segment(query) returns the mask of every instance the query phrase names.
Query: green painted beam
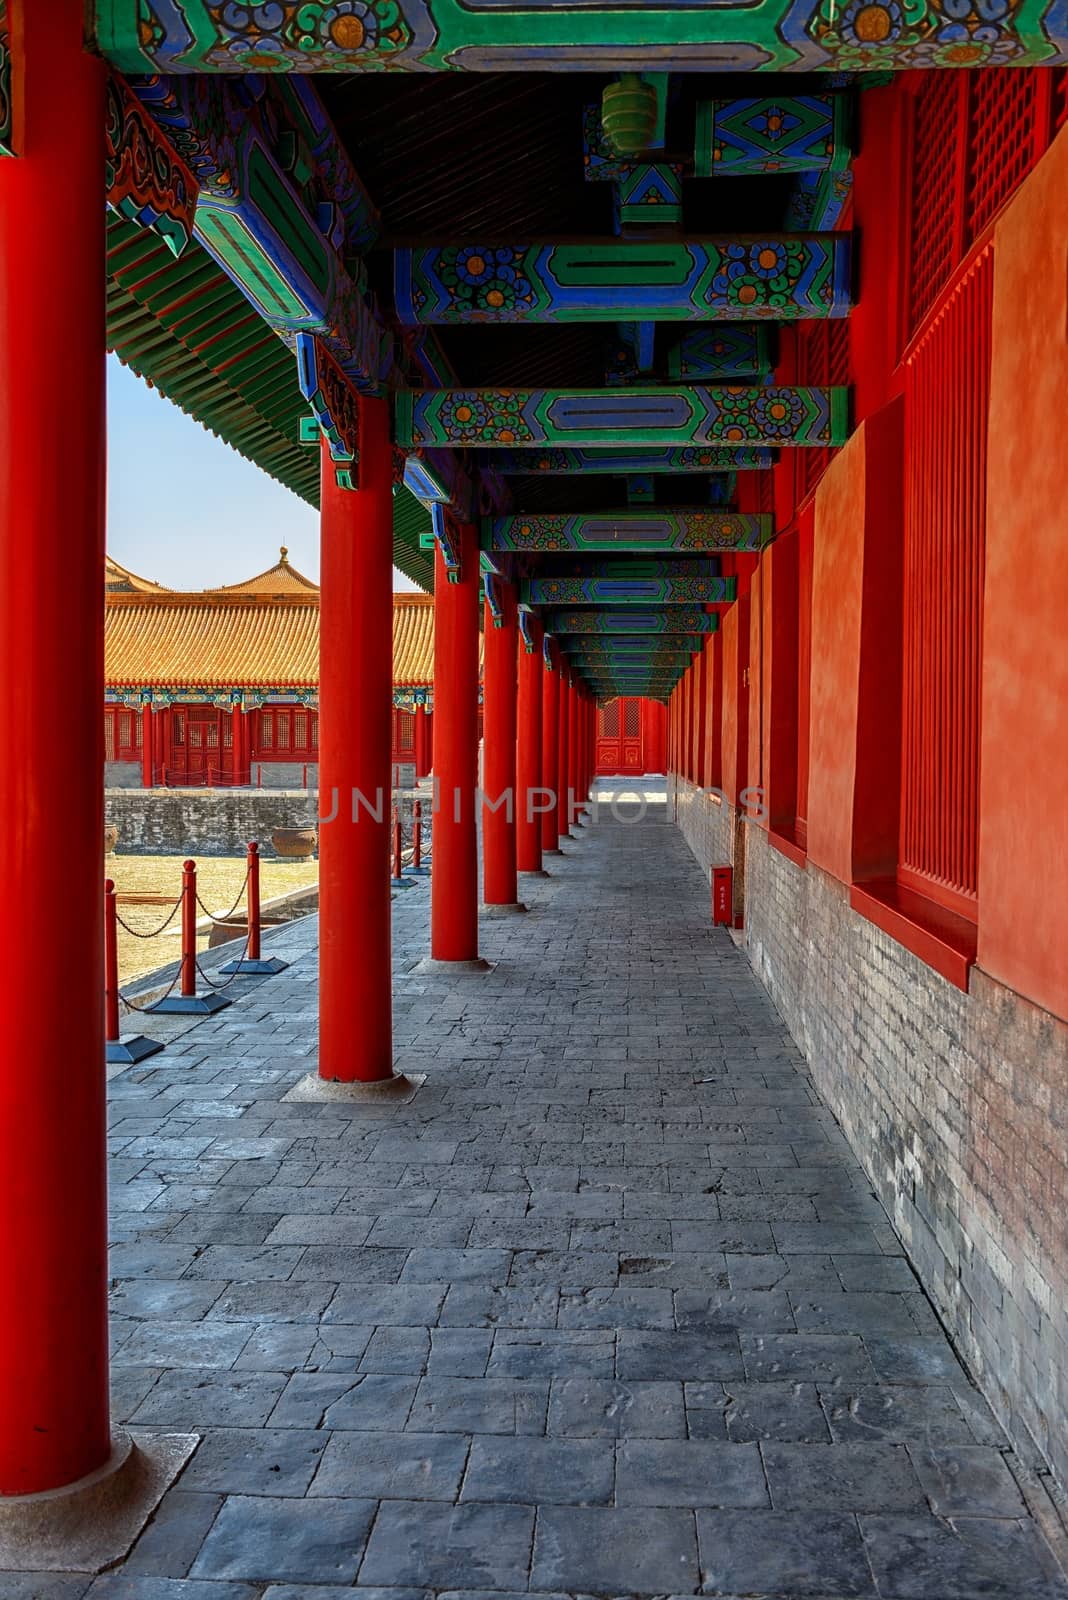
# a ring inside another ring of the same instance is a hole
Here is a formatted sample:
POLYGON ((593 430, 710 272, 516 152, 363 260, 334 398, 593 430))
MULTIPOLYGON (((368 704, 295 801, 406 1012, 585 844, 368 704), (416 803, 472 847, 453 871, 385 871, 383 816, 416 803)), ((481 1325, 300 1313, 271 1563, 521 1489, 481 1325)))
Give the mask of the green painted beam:
POLYGON ((851 258, 848 234, 729 236, 687 241, 618 238, 610 241, 526 244, 512 241, 398 248, 394 253, 394 297, 398 319, 405 325, 516 323, 721 322, 732 325, 749 320, 778 322, 845 316, 850 309, 851 258))
POLYGON ((338 0, 334 3, 223 4, 209 0, 98 0, 89 13, 98 48, 124 70, 135 73, 290 73, 431 70, 498 72, 848 72, 1008 63, 1010 68, 1058 62, 1068 51, 1068 16, 1056 0, 1025 0, 1001 11, 984 8, 982 29, 959 36, 939 0, 919 0, 905 12, 880 2, 861 9, 828 6, 819 0, 789 0, 681 5, 661 0, 630 7, 616 0, 594 9, 580 0, 506 7, 447 0, 338 0))
POLYGON ((534 513, 483 519, 480 547, 484 550, 534 553, 583 552, 713 553, 723 551, 759 551, 773 536, 773 518, 769 515, 706 510, 629 509, 591 513, 534 513))
POLYGON ((500 445, 537 450, 549 444, 583 448, 624 444, 639 446, 750 445, 823 447, 845 443, 850 422, 847 387, 663 386, 593 389, 479 389, 401 390, 395 394, 395 439, 404 450, 432 446, 459 448, 500 445))
POLYGON ((543 616, 544 631, 554 636, 565 634, 585 634, 637 636, 658 636, 668 634, 708 634, 718 631, 719 620, 717 614, 705 612, 695 607, 669 606, 660 611, 631 611, 625 608, 602 610, 547 610, 543 616))
POLYGON ((666 575, 639 577, 540 577, 521 581, 519 598, 523 603, 535 606, 592 604, 619 607, 658 605, 729 604, 736 599, 737 580, 734 576, 666 575))
MULTIPOLYGON (((487 459, 493 470, 505 476, 537 474, 560 475, 574 474, 631 476, 647 474, 729 472, 740 470, 770 470, 776 458, 770 449, 746 446, 705 446, 661 449, 619 448, 579 449, 557 448, 538 450, 496 449, 487 459)), ((679 373, 672 376, 689 377, 693 375, 679 373)))

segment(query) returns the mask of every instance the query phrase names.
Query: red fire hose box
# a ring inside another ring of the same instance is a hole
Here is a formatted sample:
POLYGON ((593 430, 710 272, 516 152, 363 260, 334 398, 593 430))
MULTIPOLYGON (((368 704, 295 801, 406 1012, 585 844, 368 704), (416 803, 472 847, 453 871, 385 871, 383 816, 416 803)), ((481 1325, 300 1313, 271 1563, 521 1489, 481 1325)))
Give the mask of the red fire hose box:
POLYGON ((733 921, 733 868, 729 866, 713 866, 711 877, 712 919, 714 924, 730 926, 733 921))

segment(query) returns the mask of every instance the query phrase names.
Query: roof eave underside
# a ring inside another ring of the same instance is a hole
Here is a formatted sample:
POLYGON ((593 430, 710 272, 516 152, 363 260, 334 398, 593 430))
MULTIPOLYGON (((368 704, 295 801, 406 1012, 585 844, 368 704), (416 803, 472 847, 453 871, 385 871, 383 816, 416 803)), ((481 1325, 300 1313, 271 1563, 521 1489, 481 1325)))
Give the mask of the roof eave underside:
MULTIPOLYGON (((187 414, 314 508, 319 504, 319 452, 299 443, 299 419, 310 409, 299 390, 295 358, 234 285, 194 240, 177 260, 158 236, 109 212, 107 239, 108 280, 107 289, 108 345, 124 363, 187 414)), ((428 591, 433 589, 433 552, 420 547, 420 534, 431 531, 430 513, 401 486, 394 495, 393 564, 413 582, 428 591)))

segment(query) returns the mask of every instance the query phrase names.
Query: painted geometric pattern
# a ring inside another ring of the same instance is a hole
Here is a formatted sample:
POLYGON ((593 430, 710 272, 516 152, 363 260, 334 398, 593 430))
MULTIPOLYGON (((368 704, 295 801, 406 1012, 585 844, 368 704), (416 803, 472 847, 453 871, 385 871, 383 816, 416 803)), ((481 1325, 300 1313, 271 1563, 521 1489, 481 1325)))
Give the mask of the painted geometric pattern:
POLYGON ((592 604, 628 606, 654 604, 687 605, 699 603, 731 603, 736 596, 736 578, 688 576, 615 578, 591 576, 587 577, 552 577, 523 580, 521 584, 521 600, 530 605, 561 605, 592 604))
POLYGON ((7 0, 0 0, 0 156, 14 155, 14 104, 13 65, 11 31, 7 0))
POLYGON ((619 181, 617 195, 620 222, 626 226, 679 224, 682 220, 682 203, 681 180, 676 168, 668 164, 661 163, 635 166, 627 176, 619 181))
POLYGON ((344 229, 329 237, 320 228, 315 186, 309 181, 299 188, 282 169, 275 153, 277 125, 285 122, 285 103, 270 90, 254 105, 243 104, 233 85, 212 78, 155 78, 136 85, 137 94, 200 185, 195 224, 196 237, 270 325, 290 343, 297 332, 317 333, 351 380, 362 390, 375 393, 392 359, 392 342, 371 312, 341 257, 344 229))
POLYGON ((786 227, 792 231, 831 231, 837 227, 854 185, 852 168, 848 168, 821 173, 803 173, 798 175, 787 208, 786 227))
POLYGON ((848 165, 847 102, 845 95, 820 95, 702 102, 698 107, 695 146, 695 171, 698 176, 745 176, 776 172, 819 172, 848 165))
POLYGON ((772 536, 772 518, 768 515, 689 511, 629 512, 610 514, 585 513, 570 515, 548 513, 495 518, 483 533, 483 546, 492 549, 530 552, 643 550, 650 551, 758 551, 772 536))
POLYGON ((568 444, 584 447, 623 442, 639 445, 746 444, 827 446, 845 443, 848 430, 848 392, 847 388, 707 386, 612 389, 525 390, 505 389, 400 391, 395 395, 397 443, 406 448, 437 444, 451 446, 529 446, 568 444))
MULTIPOLYGON (((568 660, 571 665, 593 672, 611 671, 623 674, 634 671, 647 672, 653 669, 668 670, 683 669, 690 664, 694 652, 663 648, 651 641, 649 646, 631 653, 609 649, 598 651, 583 647, 568 650, 568 660)), ((586 645, 582 636, 569 636, 573 642, 577 637, 581 645, 586 645)))
POLYGON ((151 115, 119 76, 109 72, 105 90, 105 190, 108 204, 122 217, 158 234, 175 256, 179 256, 192 238, 199 187, 191 172, 159 130, 151 115))
POLYGON ((720 324, 689 329, 668 353, 669 375, 677 379, 726 381, 763 376, 772 370, 766 327, 758 324, 720 324))
POLYGON ((850 251, 846 236, 782 236, 762 238, 727 238, 685 242, 625 240, 610 243, 470 245, 405 248, 395 250, 394 287, 398 317, 405 324, 533 322, 788 320, 846 315, 850 305, 850 251))
POLYGON ((770 470, 775 460, 770 450, 750 447, 685 447, 677 449, 649 450, 610 449, 586 450, 558 448, 534 452, 523 450, 500 450, 491 458, 496 471, 504 476, 529 474, 611 474, 615 475, 681 473, 739 470, 770 470))
POLYGON ((691 634, 705 634, 718 631, 718 614, 681 606, 670 606, 661 611, 631 611, 624 607, 605 610, 551 610, 545 613, 543 620, 547 631, 552 634, 612 634, 651 635, 684 633, 691 634))
POLYGON ((96 0, 96 36, 103 53, 128 72, 198 72, 357 71, 421 68, 464 70, 561 70, 848 71, 1054 63, 1068 56, 1068 10, 1061 0, 844 0, 662 0, 627 7, 614 0, 390 0, 96 0))

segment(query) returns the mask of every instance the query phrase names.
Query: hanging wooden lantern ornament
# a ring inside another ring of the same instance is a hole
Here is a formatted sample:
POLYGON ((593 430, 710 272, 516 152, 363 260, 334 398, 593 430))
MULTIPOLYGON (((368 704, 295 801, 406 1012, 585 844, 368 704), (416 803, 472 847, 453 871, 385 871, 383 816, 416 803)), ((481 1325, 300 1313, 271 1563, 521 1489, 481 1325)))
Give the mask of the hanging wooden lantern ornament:
POLYGON ((637 74, 627 73, 604 89, 602 99, 602 127, 606 141, 616 155, 622 158, 638 156, 649 148, 656 131, 658 108, 656 89, 637 74))

